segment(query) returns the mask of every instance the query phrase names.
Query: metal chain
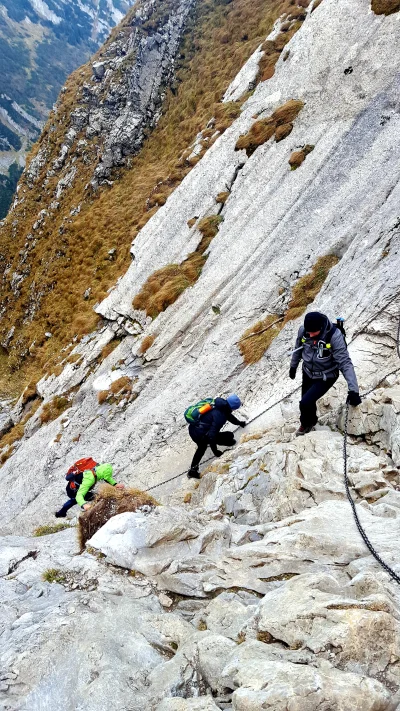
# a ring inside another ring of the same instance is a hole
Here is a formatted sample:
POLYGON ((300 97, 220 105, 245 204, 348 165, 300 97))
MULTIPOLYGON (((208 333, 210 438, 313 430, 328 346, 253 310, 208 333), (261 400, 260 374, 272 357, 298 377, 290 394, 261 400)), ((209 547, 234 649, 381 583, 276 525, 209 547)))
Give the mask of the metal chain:
MULTIPOLYGON (((247 425, 252 423, 262 416, 289 398, 301 389, 301 386, 298 387, 259 413, 254 417, 247 421, 247 425)), ((143 491, 148 492, 163 485, 175 480, 188 473, 189 469, 150 487, 143 491)), ((362 398, 366 397, 378 388, 381 383, 388 377, 400 371, 400 367, 387 374, 367 392, 363 394, 362 398)), ((400 359, 400 319, 397 334, 397 352, 400 359)), ((204 464, 214 459, 214 457, 209 457, 202 462, 204 464)), ((375 316, 380 314, 387 306, 387 304, 379 310, 375 316)), ((346 427, 347 429, 348 404, 346 406, 346 427)), ((344 445, 346 448, 347 430, 346 428, 344 445)), ((357 518, 356 518, 357 527, 362 527, 357 518)), ((355 340, 355 336, 349 341, 349 345, 355 340)), ((346 472, 347 470, 347 462, 345 462, 346 472)), ((240 428, 236 428, 233 432, 235 432, 240 428)), ((363 538, 367 534, 361 534, 363 538)), ((392 303, 393 299, 388 303, 392 303)), ((347 477, 347 472, 344 476, 347 477)), ((346 483, 346 489, 348 488, 346 483)))
POLYGON ((345 417, 343 443, 344 480, 347 497, 352 509, 357 528, 365 544, 372 555, 381 566, 389 575, 393 579, 400 585, 400 576, 396 574, 390 566, 382 559, 373 546, 368 537, 361 523, 356 509, 356 505, 351 495, 348 477, 348 454, 347 450, 348 428, 349 403, 346 403, 345 412, 345 417))
MULTIPOLYGON (((301 386, 298 386, 297 388, 276 402, 269 406, 261 412, 252 418, 247 421, 246 425, 248 425, 255 421, 260 417, 290 397, 294 394, 299 390, 301 386)), ((189 469, 188 469, 175 476, 146 489, 143 491, 147 492, 172 481, 188 473, 189 469)), ((203 461, 203 465, 204 464, 214 459, 214 457, 209 457, 203 461)), ((239 427, 232 431, 234 433, 238 431, 239 427)))

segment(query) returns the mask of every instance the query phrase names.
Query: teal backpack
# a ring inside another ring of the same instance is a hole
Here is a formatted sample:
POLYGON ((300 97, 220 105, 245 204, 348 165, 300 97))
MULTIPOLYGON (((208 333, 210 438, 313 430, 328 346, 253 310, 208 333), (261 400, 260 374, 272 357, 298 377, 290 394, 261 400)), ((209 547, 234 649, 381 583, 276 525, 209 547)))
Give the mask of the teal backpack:
POLYGON ((212 410, 214 406, 215 402, 213 398, 207 398, 200 401, 194 405, 189 406, 184 412, 184 416, 188 424, 195 424, 199 422, 203 414, 212 410))

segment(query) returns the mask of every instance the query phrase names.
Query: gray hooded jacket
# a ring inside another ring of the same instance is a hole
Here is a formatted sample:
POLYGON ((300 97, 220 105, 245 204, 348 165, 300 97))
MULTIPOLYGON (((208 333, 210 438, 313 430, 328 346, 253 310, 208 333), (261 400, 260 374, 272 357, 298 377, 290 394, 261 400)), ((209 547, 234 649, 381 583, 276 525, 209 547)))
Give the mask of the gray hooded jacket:
POLYGON ((316 338, 306 337, 306 333, 304 327, 300 327, 296 341, 295 349, 299 349, 292 354, 291 363, 291 368, 296 368, 302 358, 303 362, 303 371, 312 379, 326 379, 335 377, 340 369, 347 382, 349 390, 359 392, 355 371, 342 334, 338 328, 334 329, 331 337, 329 338, 330 331, 332 330, 332 325, 328 318, 326 326, 316 338), (332 344, 330 348, 323 347, 328 343, 332 344))

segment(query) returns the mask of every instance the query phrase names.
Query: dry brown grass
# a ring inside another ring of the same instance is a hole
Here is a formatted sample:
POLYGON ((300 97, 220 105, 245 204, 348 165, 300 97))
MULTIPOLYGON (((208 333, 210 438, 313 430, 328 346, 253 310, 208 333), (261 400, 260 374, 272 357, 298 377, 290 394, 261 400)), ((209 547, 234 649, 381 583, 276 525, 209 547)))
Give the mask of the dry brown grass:
POLYGON ((131 379, 127 376, 123 376, 111 383, 110 389, 113 394, 118 394, 122 392, 122 391, 126 392, 131 391, 131 387, 132 383, 131 379))
POLYGON ((169 306, 173 304, 188 287, 193 286, 199 277, 206 260, 205 252, 218 231, 221 222, 223 218, 218 215, 212 215, 202 219, 197 227, 203 236, 198 246, 182 263, 167 265, 153 273, 147 280, 133 300, 132 304, 134 308, 146 311, 147 315, 154 319, 169 306))
POLYGON ((371 0, 371 7, 372 11, 376 14, 383 14, 388 15, 400 11, 400 0, 371 0))
POLYGON ((130 512, 134 512, 139 508, 145 505, 154 507, 159 504, 154 498, 145 492, 135 488, 127 488, 120 490, 108 485, 103 484, 97 495, 94 503, 89 510, 81 514, 79 519, 78 536, 81 550, 85 549, 85 544, 94 534, 100 528, 113 516, 121 513, 130 512))
POLYGON ((104 346, 101 352, 100 359, 102 361, 110 355, 117 346, 121 343, 121 339, 119 338, 113 338, 109 343, 104 346))
POLYGON ((287 310, 283 318, 275 313, 246 330, 238 343, 238 347, 246 364, 254 363, 259 361, 286 323, 297 318, 304 313, 308 305, 313 302, 323 285, 329 273, 330 269, 338 263, 339 259, 336 255, 327 255, 321 257, 317 260, 310 273, 305 275, 298 280, 292 291, 292 297, 289 302, 287 310), (273 323, 279 319, 279 323, 273 323))
MULTIPOLYGON (((17 391, 30 379, 36 379, 53 366, 62 346, 96 327, 99 318, 92 311, 93 305, 107 294, 107 290, 128 267, 131 240, 157 209, 157 205, 149 209, 147 200, 156 194, 163 200, 193 166, 180 158, 212 116, 216 117, 215 129, 223 131, 240 111, 239 104, 223 105, 219 103, 224 91, 243 64, 272 28, 274 21, 289 8, 289 0, 237 0, 233 3, 217 0, 205 0, 197 5, 188 23, 176 64, 176 85, 166 93, 162 116, 156 128, 148 137, 140 154, 132 159, 128 169, 117 170, 113 176, 113 186, 102 189, 94 196, 84 191, 97 162, 102 139, 95 137, 87 142, 87 163, 78 155, 75 162, 79 174, 74 184, 61 198, 59 209, 51 212, 41 229, 40 239, 29 257, 30 273, 22 283, 19 297, 14 296, 8 278, 4 283, 3 302, 7 304, 7 313, 2 322, 0 336, 17 324, 17 334, 12 344, 4 382, 5 392, 10 392, 10 371, 23 367, 24 371, 13 384, 17 391), (34 322, 23 319, 34 283, 44 292, 34 322), (108 250, 117 246, 118 250, 115 260, 109 261, 108 250), (70 210, 78 204, 82 205, 80 215, 70 216, 70 210), (35 340, 31 356, 22 356, 35 340), (83 294, 89 284, 92 290, 86 301, 83 294), (42 336, 47 329, 54 337, 47 340, 42 336)), ((1 252, 7 254, 3 264, 11 263, 10 274, 19 270, 19 251, 23 248, 39 210, 52 201, 59 175, 51 176, 45 184, 47 168, 59 152, 66 131, 69 127, 71 112, 83 98, 82 85, 91 79, 91 62, 69 76, 56 113, 52 112, 40 140, 35 146, 28 161, 45 145, 49 150, 49 160, 41 173, 36 188, 27 190, 24 201, 6 222, 1 239, 1 252), (12 224, 15 220, 19 223, 15 230, 12 224)), ((122 26, 113 31, 111 40, 130 23, 131 11, 122 26)), ((21 180, 22 191, 27 187, 25 174, 21 180)))
POLYGON ((155 340, 156 336, 153 334, 145 336, 140 346, 139 351, 140 354, 145 354, 147 351, 153 344, 155 340))
POLYGON ((290 157, 288 162, 291 167, 291 170, 296 170, 304 161, 308 154, 314 150, 314 145, 307 144, 301 149, 292 153, 290 157))
POLYGON ((245 149, 247 154, 250 157, 258 147, 268 141, 273 135, 277 141, 281 140, 287 136, 291 131, 293 127, 293 122, 305 104, 299 100, 291 99, 283 105, 275 110, 270 117, 256 121, 252 126, 248 133, 241 136, 236 143, 235 150, 245 149))
POLYGON ((72 404, 71 400, 67 397, 63 396, 55 396, 48 402, 44 405, 42 410, 40 414, 40 419, 42 424, 52 421, 60 416, 65 410, 69 408, 72 404))
POLYGON ((98 402, 100 405, 104 403, 107 399, 110 396, 111 392, 110 390, 102 390, 104 391, 99 391, 98 396, 98 402))
MULTIPOLYGON (((282 24, 280 32, 274 40, 267 40, 263 43, 262 48, 264 52, 259 64, 259 81, 266 81, 274 75, 275 71, 275 66, 284 48, 301 26, 305 16, 304 12, 298 7, 293 7, 289 2, 286 9, 290 12, 287 21, 282 24)), ((302 0, 297 4, 303 7, 302 0)))
POLYGON ((240 439, 240 443, 245 443, 250 441, 262 439, 265 433, 257 432, 255 433, 242 435, 240 439))
MULTIPOLYGON (((41 404, 41 399, 37 398, 33 403, 29 410, 19 423, 15 424, 11 429, 0 438, 0 449, 7 447, 11 447, 14 443, 22 438, 24 434, 25 426, 29 420, 35 413, 41 404)), ((7 454, 5 461, 6 461, 13 451, 9 450, 4 454, 7 454)))
POLYGON ((35 382, 29 382, 25 389, 24 390, 22 396, 22 405, 23 407, 29 402, 37 397, 37 393, 36 388, 37 383, 35 382))
POLYGON ((312 5, 311 12, 313 12, 318 8, 321 4, 323 0, 314 0, 313 7, 312 5))
POLYGON ((292 297, 288 305, 288 309, 285 315, 285 323, 296 318, 304 312, 309 304, 312 303, 322 287, 332 267, 339 263, 339 258, 335 255, 327 255, 318 258, 310 273, 300 278, 295 285, 292 292, 292 297))
POLYGON ((36 528, 33 532, 33 537, 39 537, 56 533, 60 531, 72 527, 67 523, 59 523, 55 524, 43 525, 36 528))
POLYGON ((221 192, 217 195, 216 202, 219 204, 225 204, 230 194, 230 192, 228 191, 224 191, 222 192, 221 192))
POLYGON ((282 328, 283 322, 283 317, 280 317, 279 314, 271 314, 264 319, 258 322, 253 326, 246 330, 239 342, 238 347, 243 359, 246 364, 254 363, 260 360, 270 345, 272 341, 278 334, 282 328))

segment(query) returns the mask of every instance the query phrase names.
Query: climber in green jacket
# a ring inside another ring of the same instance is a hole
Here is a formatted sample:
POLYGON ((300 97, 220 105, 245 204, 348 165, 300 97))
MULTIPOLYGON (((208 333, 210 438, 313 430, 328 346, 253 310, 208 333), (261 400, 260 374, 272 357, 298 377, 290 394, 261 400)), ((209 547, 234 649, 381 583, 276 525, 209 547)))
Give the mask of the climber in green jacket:
POLYGON ((105 481, 111 485, 119 489, 124 489, 124 484, 119 484, 112 478, 113 470, 111 464, 107 463, 95 466, 95 474, 90 470, 86 470, 83 474, 82 482, 76 494, 76 503, 80 506, 82 510, 88 510, 92 504, 85 502, 85 497, 98 481, 105 481))

